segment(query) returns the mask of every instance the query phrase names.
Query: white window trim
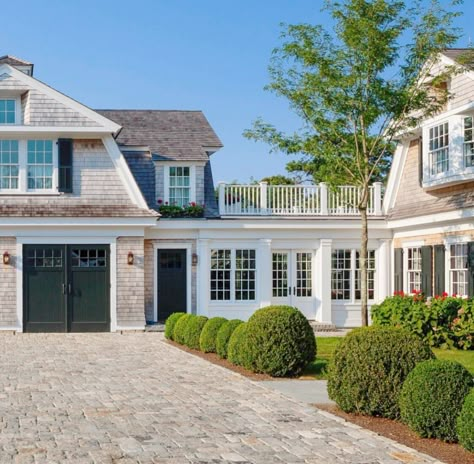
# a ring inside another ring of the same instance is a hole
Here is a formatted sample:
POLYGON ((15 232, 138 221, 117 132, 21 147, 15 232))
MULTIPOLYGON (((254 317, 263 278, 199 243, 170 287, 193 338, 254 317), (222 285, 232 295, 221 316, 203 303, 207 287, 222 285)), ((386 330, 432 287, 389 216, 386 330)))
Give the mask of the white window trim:
MULTIPOLYGON (((473 240, 468 236, 463 236, 459 237, 449 237, 444 241, 445 249, 445 287, 444 291, 448 293, 450 296, 453 295, 452 287, 451 274, 451 245, 462 244, 466 244, 473 240)), ((457 295, 463 298, 467 298, 469 295, 457 295)))
POLYGON ((236 246, 229 246, 218 244, 220 245, 214 245, 209 247, 209 263, 207 277, 209 281, 209 285, 207 299, 210 306, 230 306, 251 304, 255 304, 259 299, 259 284, 258 280, 259 250, 257 245, 246 245, 244 244, 236 246), (211 261, 212 250, 231 250, 230 287, 230 300, 212 300, 210 295, 211 293, 210 283, 211 261), (236 292, 235 285, 236 259, 236 250, 255 250, 255 270, 254 268, 255 276, 255 298, 253 299, 238 300, 234 297, 236 292))
POLYGON ((171 164, 166 164, 164 167, 164 197, 163 202, 169 204, 170 198, 170 167, 189 167, 190 171, 190 202, 196 202, 196 165, 188 163, 173 163, 171 164))
POLYGON ((57 139, 38 137, 21 138, 15 137, 3 137, 0 141, 3 139, 10 140, 17 140, 19 144, 19 170, 18 189, 0 189, 0 195, 61 195, 58 191, 58 148, 57 139), (53 162, 52 189, 28 189, 27 160, 27 144, 28 140, 52 140, 53 162))
POLYGON ((8 127, 22 125, 22 115, 21 96, 17 95, 13 95, 9 96, 8 95, 0 97, 0 100, 14 100, 15 102, 15 122, 13 123, 0 123, 0 128, 3 127, 8 127))
MULTIPOLYGON (((419 242, 405 243, 403 249, 403 290, 405 294, 411 294, 409 290, 409 281, 408 277, 410 272, 414 272, 408 270, 408 249, 413 248, 420 248, 420 251, 423 245, 424 247, 424 242, 418 241, 419 242)), ((421 274, 422 270, 420 268, 420 280, 421 278, 421 274)), ((421 281, 420 284, 421 286, 421 281)))

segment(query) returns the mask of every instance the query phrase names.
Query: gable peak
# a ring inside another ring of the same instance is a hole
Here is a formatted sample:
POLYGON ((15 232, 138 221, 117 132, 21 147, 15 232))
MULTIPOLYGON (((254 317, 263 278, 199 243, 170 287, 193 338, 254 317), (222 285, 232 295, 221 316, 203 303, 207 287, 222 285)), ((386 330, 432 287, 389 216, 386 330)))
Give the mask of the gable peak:
POLYGON ((34 64, 19 58, 12 55, 4 55, 0 57, 0 64, 7 64, 32 77, 34 64))

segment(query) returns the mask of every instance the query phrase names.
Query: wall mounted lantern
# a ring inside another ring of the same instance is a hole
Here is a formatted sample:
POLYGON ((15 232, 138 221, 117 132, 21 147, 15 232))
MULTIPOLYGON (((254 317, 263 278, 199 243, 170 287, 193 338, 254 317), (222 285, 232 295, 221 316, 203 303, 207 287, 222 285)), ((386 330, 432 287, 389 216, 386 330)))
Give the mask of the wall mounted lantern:
POLYGON ((198 263, 198 257, 197 253, 193 253, 192 256, 192 265, 197 265, 198 263))
POLYGON ((134 256, 133 252, 129 251, 127 257, 127 264, 129 265, 133 265, 134 263, 134 256))
POLYGON ((10 255, 8 251, 5 251, 3 254, 3 264, 5 265, 9 265, 10 263, 10 255))

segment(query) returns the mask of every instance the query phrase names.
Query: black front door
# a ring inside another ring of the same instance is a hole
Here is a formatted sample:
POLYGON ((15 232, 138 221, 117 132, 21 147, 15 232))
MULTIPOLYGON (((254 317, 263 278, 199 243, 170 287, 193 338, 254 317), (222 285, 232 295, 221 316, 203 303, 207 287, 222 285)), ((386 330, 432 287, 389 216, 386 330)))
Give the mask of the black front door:
POLYGON ((24 330, 28 332, 67 332, 106 331, 110 330, 109 277, 109 247, 105 245, 80 245, 76 246, 54 245, 25 245, 23 265, 24 330))
POLYGON ((187 282, 186 249, 158 249, 157 277, 158 285, 157 292, 158 298, 158 321, 165 321, 169 315, 175 312, 187 312, 187 282))

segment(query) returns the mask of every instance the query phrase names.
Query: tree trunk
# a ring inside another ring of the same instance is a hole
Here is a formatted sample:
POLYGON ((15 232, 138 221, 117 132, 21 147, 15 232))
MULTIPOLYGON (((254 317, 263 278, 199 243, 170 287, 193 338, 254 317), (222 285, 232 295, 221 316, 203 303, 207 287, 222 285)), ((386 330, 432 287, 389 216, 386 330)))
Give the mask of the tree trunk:
POLYGON ((359 209, 361 217, 361 245, 359 258, 360 272, 361 300, 361 316, 362 326, 368 326, 368 290, 367 286, 368 280, 367 278, 368 274, 368 225, 367 214, 368 192, 364 192, 362 195, 362 200, 359 206, 359 209))

